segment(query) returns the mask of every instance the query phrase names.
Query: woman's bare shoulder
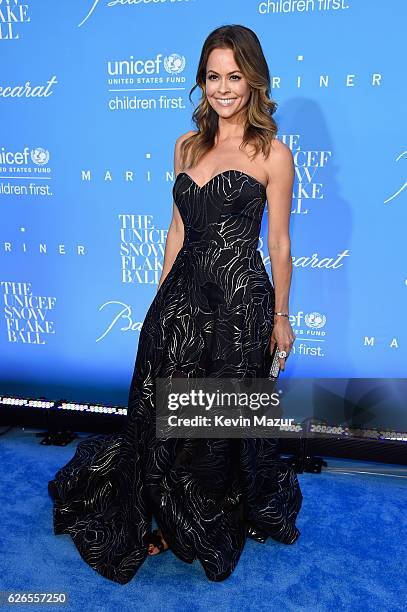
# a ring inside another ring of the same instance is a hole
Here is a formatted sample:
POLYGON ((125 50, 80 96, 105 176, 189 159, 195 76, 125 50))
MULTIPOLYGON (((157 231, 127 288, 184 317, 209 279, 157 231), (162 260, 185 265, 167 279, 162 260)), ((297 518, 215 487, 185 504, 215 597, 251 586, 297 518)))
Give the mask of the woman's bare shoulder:
POLYGON ((177 175, 181 168, 180 163, 182 143, 189 137, 198 133, 193 130, 189 130, 189 131, 183 134, 176 139, 174 150, 174 166, 177 175))
POLYGON ((176 143, 179 144, 191 136, 197 134, 198 132, 194 130, 190 130, 185 133, 180 135, 176 140, 176 143))
POLYGON ((276 138, 273 141, 269 154, 265 162, 265 168, 270 180, 273 179, 276 174, 280 174, 282 171, 292 173, 293 165, 293 155, 290 147, 276 138))
POLYGON ((289 146, 277 138, 273 138, 272 145, 270 151, 270 157, 275 159, 276 157, 283 158, 289 158, 291 155, 291 150, 289 146))

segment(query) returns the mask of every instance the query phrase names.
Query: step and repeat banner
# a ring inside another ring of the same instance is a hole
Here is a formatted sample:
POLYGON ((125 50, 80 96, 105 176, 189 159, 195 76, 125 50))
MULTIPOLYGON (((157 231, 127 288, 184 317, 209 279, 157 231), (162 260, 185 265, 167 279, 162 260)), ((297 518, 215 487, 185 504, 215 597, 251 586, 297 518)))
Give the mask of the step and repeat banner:
MULTIPOLYGON (((26 396, 126 404, 143 318, 158 288, 168 227, 172 217, 173 157, 175 139, 194 126, 190 118, 201 93, 197 91, 189 99, 203 42, 213 28, 230 23, 246 25, 257 33, 269 64, 280 139, 292 149, 296 170, 291 219, 293 277, 290 301, 291 322, 297 337, 283 377, 402 378, 406 373, 406 295, 407 291, 405 105, 403 44, 406 3, 402 0, 287 0, 267 1, 245 0, 137 0, 0 0, 0 113, 0 198, 1 220, 0 271, 0 312, 1 392, 26 396)), ((259 247, 270 275, 265 210, 259 247)))

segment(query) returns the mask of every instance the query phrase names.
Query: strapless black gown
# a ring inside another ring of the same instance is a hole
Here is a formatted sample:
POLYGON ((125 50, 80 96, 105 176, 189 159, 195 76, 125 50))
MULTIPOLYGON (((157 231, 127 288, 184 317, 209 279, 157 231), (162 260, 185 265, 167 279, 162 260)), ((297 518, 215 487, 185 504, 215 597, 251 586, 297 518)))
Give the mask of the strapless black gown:
POLYGON ((300 533, 295 523, 302 504, 302 495, 295 472, 278 458, 277 439, 156 439, 155 432, 154 382, 156 377, 179 376, 266 377, 270 367, 269 343, 273 324, 274 290, 257 247, 267 191, 259 181, 242 171, 230 170, 218 174, 200 188, 186 172, 178 174, 172 191, 184 223, 186 239, 170 270, 149 307, 142 326, 129 395, 127 423, 120 433, 93 436, 80 442, 71 460, 55 474, 48 487, 53 503, 54 534, 69 533, 82 558, 104 577, 121 584, 129 583, 146 558, 153 515, 174 554, 187 563, 200 560, 209 581, 221 581, 228 577, 236 566, 248 536, 264 543, 268 536, 284 544, 294 544, 300 533))

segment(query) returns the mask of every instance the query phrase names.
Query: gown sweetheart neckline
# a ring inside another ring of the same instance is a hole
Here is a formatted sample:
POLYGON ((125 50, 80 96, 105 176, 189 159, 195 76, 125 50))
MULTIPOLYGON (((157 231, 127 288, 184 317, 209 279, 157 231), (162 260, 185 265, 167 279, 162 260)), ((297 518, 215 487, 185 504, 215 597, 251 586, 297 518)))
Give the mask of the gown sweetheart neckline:
POLYGON ((178 174, 175 180, 175 183, 179 177, 183 175, 190 179, 192 183, 194 183, 199 190, 203 189, 207 186, 215 179, 224 174, 231 172, 235 172, 241 175, 244 175, 249 178, 253 180, 262 187, 265 192, 267 188, 263 183, 253 176, 244 171, 235 169, 228 169, 218 173, 201 186, 187 173, 183 171, 178 174))

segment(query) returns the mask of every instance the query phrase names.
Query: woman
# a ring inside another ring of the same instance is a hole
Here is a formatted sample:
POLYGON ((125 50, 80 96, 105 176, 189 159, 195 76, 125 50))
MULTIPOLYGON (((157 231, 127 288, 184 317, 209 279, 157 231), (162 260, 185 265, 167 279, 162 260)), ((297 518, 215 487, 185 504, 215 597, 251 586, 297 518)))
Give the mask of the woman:
POLYGON ((107 436, 95 436, 80 442, 71 461, 58 472, 48 486, 54 501, 54 533, 69 533, 84 560, 103 576, 122 584, 129 582, 147 557, 169 549, 188 564, 199 559, 209 580, 222 581, 234 571, 248 536, 264 543, 268 536, 288 545, 295 542, 300 534, 295 522, 303 500, 295 472, 277 457, 277 440, 256 438, 228 439, 156 438, 154 383, 157 377, 268 377, 274 343, 278 345, 282 370, 295 338, 288 320, 288 302, 291 274, 289 226, 294 170, 290 148, 275 139, 277 128, 271 116, 277 105, 269 99, 269 71, 257 36, 249 28, 234 25, 217 28, 205 40, 197 72, 197 85, 204 94, 193 116, 198 129, 177 138, 174 156, 175 173, 173 216, 166 244, 163 270, 158 290, 143 323, 129 395, 127 423, 121 432, 107 436), (268 240, 274 285, 270 281, 257 247, 266 198, 268 202, 268 240), (152 517, 160 528, 151 533, 152 517))

